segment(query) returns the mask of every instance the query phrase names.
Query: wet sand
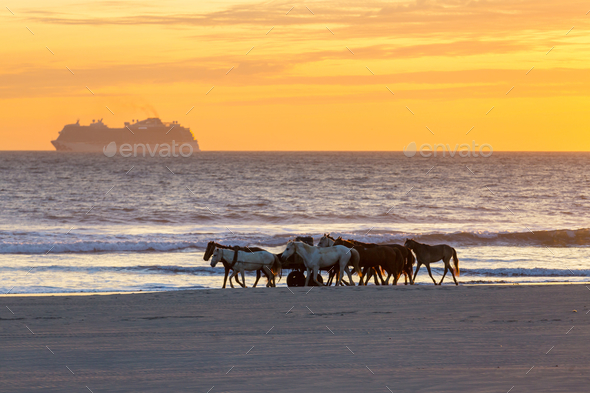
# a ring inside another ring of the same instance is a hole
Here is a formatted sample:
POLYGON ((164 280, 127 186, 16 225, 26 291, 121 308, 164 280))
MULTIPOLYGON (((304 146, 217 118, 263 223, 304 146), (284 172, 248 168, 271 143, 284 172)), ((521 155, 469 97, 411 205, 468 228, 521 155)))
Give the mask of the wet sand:
POLYGON ((425 392, 508 392, 537 391, 541 392, 588 391, 590 376, 590 293, 585 285, 547 285, 403 286, 371 287, 315 288, 292 288, 293 294, 287 288, 183 291, 176 292, 74 296, 0 296, 0 391, 13 392, 181 392, 356 392, 420 391, 425 392))

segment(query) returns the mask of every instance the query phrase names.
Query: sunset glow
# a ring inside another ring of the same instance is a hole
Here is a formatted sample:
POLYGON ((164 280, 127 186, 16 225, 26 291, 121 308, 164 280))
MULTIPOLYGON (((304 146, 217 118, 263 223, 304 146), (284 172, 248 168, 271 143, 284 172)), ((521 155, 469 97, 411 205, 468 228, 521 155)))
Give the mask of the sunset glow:
POLYGON ((0 11, 2 39, 0 73, 0 150, 54 150, 50 142, 65 125, 79 121, 84 125, 101 118, 110 127, 122 127, 124 122, 154 116, 190 127, 203 150, 400 150, 409 143, 490 144, 497 151, 590 151, 590 72, 588 68, 590 57, 590 18, 588 2, 527 1, 426 1, 364 2, 336 1, 299 3, 234 1, 203 3, 191 1, 62 1, 15 1, 0 11))

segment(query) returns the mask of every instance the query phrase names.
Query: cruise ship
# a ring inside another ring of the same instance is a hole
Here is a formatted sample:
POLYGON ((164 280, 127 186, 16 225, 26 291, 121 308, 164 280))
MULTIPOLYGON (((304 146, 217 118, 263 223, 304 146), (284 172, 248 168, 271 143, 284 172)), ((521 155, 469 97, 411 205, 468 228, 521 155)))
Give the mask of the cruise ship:
POLYGON ((103 152, 106 146, 115 144, 119 146, 125 144, 133 146, 137 144, 143 144, 156 151, 161 147, 167 146, 188 144, 192 147, 192 151, 200 151, 198 143, 189 128, 182 127, 178 122, 164 123, 158 118, 150 118, 140 121, 125 122, 123 128, 110 128, 103 123, 101 119, 97 121, 93 120, 91 124, 86 126, 77 123, 64 126, 56 140, 51 141, 57 151, 84 152, 103 152))

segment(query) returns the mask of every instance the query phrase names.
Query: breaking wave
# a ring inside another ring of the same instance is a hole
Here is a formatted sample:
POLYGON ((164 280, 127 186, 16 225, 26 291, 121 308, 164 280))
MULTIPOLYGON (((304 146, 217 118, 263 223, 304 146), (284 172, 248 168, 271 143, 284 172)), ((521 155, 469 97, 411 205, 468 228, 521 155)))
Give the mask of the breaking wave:
MULTIPOLYGON (((248 246, 277 247, 284 245, 288 240, 300 235, 312 235, 317 243, 322 234, 314 233, 265 233, 257 232, 241 233, 237 232, 217 233, 182 233, 178 234, 160 233, 141 235, 119 234, 115 235, 111 234, 57 235, 53 233, 0 231, 0 254, 88 253, 109 252, 175 252, 203 250, 209 240, 225 244, 248 246)), ((559 247, 582 247, 590 244, 590 228, 567 230, 554 230, 530 232, 493 232, 489 231, 438 233, 414 233, 380 230, 374 230, 369 233, 353 231, 332 232, 333 237, 341 236, 346 239, 351 238, 365 242, 382 243, 394 242, 403 243, 406 238, 413 238, 418 241, 429 244, 446 243, 454 247, 467 246, 516 246, 559 247)))

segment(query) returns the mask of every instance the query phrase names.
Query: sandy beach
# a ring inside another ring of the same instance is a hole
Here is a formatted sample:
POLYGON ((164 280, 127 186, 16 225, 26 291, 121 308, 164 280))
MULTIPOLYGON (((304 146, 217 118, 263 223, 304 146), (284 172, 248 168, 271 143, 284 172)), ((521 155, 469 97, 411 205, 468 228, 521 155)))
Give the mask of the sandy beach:
POLYGON ((508 392, 539 391, 548 392, 587 391, 590 380, 590 337, 589 322, 590 291, 583 285, 483 285, 479 286, 424 286, 316 288, 288 288, 180 291, 175 292, 76 296, 5 296, 1 298, 0 331, 2 338, 2 355, 0 359, 0 390, 8 392, 62 392, 66 391, 119 392, 163 392, 167 391, 216 392, 284 391, 288 392, 339 391, 508 392))

